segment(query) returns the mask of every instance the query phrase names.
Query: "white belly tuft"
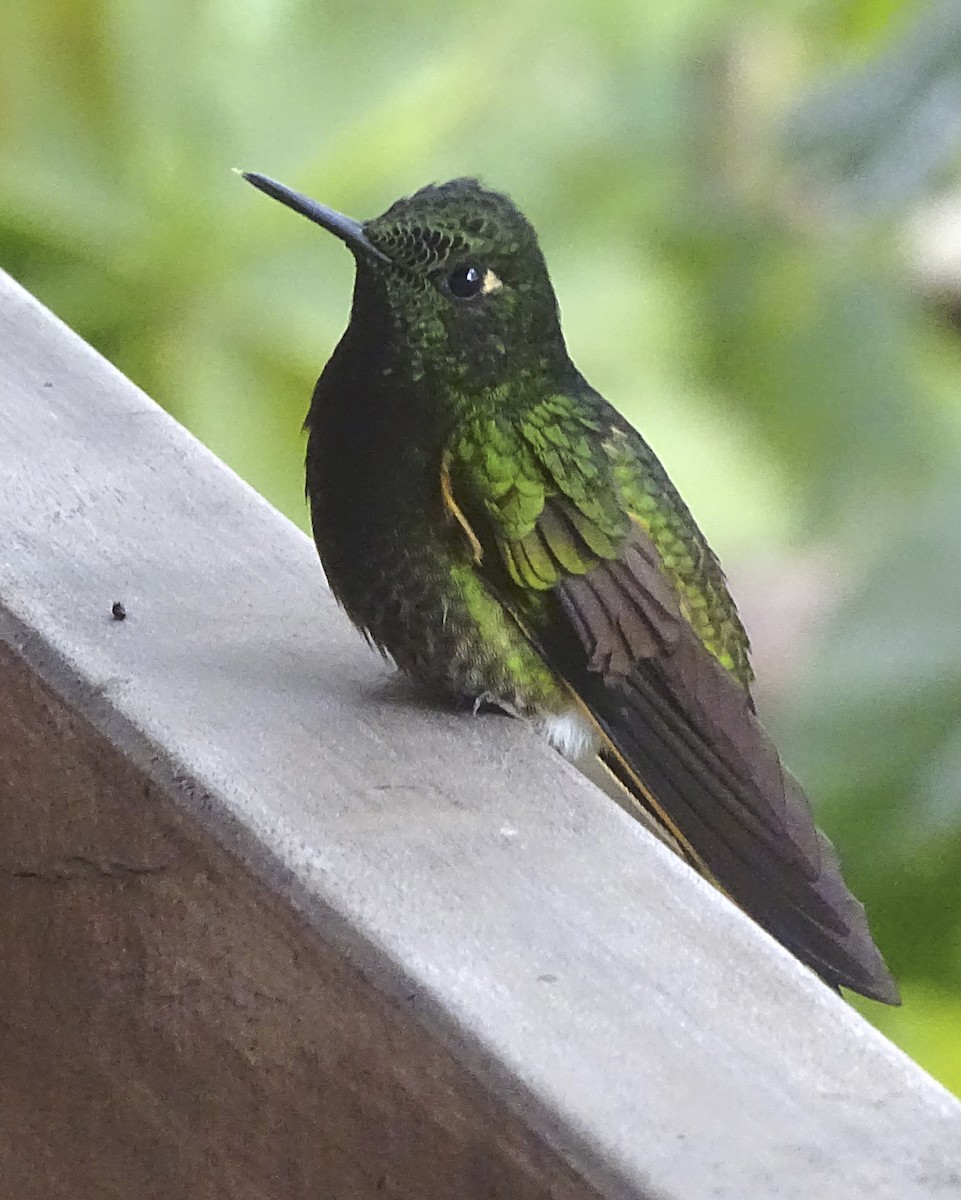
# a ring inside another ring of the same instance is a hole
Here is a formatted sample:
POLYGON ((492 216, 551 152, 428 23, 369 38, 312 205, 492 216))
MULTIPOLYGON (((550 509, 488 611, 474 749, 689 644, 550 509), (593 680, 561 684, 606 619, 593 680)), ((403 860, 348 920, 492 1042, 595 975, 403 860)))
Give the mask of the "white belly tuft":
POLYGON ((563 714, 544 717, 538 723, 552 745, 566 757, 572 760, 577 760, 585 755, 596 751, 598 743, 596 731, 586 718, 576 711, 570 711, 563 714))

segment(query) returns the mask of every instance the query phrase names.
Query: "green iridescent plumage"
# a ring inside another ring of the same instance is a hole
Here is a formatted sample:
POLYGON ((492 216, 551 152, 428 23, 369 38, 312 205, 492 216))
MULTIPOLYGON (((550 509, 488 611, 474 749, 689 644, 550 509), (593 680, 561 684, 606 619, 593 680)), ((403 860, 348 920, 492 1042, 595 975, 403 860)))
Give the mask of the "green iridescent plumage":
POLYGON ((847 890, 830 843, 815 829, 806 800, 754 715, 748 642, 716 558, 651 450, 636 431, 584 380, 567 356, 550 281, 534 231, 509 200, 467 179, 424 189, 367 224, 351 221, 261 176, 246 176, 253 184, 344 239, 356 257, 357 275, 350 325, 317 384, 308 419, 307 487, 314 534, 332 589, 356 625, 407 673, 465 703, 489 702, 543 723, 557 741, 567 741, 576 726, 632 800, 666 829, 678 851, 827 981, 893 1003, 898 993, 870 936, 862 907, 847 890))

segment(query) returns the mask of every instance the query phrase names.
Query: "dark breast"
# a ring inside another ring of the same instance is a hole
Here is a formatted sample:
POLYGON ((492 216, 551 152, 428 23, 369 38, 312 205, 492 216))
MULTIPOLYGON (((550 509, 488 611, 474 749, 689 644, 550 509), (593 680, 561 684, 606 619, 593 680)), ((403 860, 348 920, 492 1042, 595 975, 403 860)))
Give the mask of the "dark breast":
POLYGON ((408 674, 459 696, 482 690, 475 668, 477 632, 451 576, 465 558, 462 542, 447 520, 439 488, 445 429, 424 396, 400 386, 392 372, 385 372, 374 349, 354 344, 349 329, 317 384, 308 418, 307 489, 314 537, 331 589, 354 623, 408 674))
POLYGON ((316 385, 308 418, 307 487, 314 537, 331 589, 354 623, 408 674, 461 700, 487 694, 518 710, 530 711, 548 702, 556 708, 558 685, 509 614, 481 580, 462 529, 448 518, 441 491, 441 465, 450 434, 448 407, 421 382, 412 382, 392 339, 389 320, 376 293, 367 293, 359 275, 350 324, 316 385))
POLYGON ((495 700, 511 711, 530 713, 563 709, 566 699, 554 675, 541 660, 509 614, 481 580, 462 529, 444 511, 441 490, 442 443, 434 437, 412 446, 411 432, 379 406, 347 404, 327 391, 326 373, 318 385, 308 422, 307 483, 314 537, 331 589, 356 626, 407 674, 456 701, 495 700))

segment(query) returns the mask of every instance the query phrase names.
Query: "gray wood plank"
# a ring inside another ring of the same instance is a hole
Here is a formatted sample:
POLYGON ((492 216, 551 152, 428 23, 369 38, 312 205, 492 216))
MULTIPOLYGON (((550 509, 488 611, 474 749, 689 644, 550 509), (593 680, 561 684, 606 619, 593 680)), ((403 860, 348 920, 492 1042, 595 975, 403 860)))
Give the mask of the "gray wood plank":
MULTIPOLYGON (((167 844, 208 881, 181 894, 214 925, 160 922, 171 1005, 191 1004, 170 981, 204 932, 208 972, 237 955, 238 923, 224 918, 226 895, 262 940, 244 949, 248 963, 294 942, 317 968, 321 995, 330 971, 352 972, 352 987, 330 991, 420 1048, 400 1055, 368 1045, 371 1071, 390 1059, 408 1084, 384 1103, 398 1121, 415 1093, 436 1110, 446 1094, 488 1171, 445 1191, 443 1172, 455 1168, 440 1150, 433 1194, 705 1198, 804 1197, 891 1200, 961 1195, 961 1106, 710 887, 516 721, 432 711, 398 686, 335 609, 307 538, 7 277, 0 288, 0 642, 8 647, 6 743, 0 741, 0 794, 20 857, 3 854, 8 885, 24 888, 90 868, 99 883, 131 861, 135 877, 163 871, 167 844), (98 830, 93 852, 76 851, 85 827, 63 778, 48 790, 47 832, 34 846, 13 767, 40 771, 45 741, 53 759, 69 764, 79 742, 113 754, 147 791, 115 779, 103 792, 127 796, 122 822, 89 815, 98 830), (68 812, 73 846, 50 846, 68 812), (119 598, 129 617, 113 622, 109 608, 119 598), (144 805, 159 824, 143 831, 144 805)), ((285 993, 284 1061, 311 1041, 310 970, 293 987, 290 965, 277 969, 285 993)), ((402 1146, 368 1142, 357 1151, 383 1161, 364 1176, 391 1194, 407 1194, 389 1174, 402 1146)), ((260 1089, 237 1127, 282 1121, 283 1094, 260 1089)), ((452 1134, 422 1121, 408 1126, 404 1141, 444 1147, 452 1134)), ((205 1017, 217 1044, 243 1045, 216 1005, 205 1017)), ((342 1106, 363 1105, 363 1088, 329 1075, 342 1106)), ((45 910, 67 944, 72 910, 62 899, 45 910)), ((293 1168, 273 1196, 317 1195, 293 1168)), ((152 1095, 173 1106, 151 1058, 152 1095)), ((132 1038, 145 1014, 120 1006, 132 1038)), ((163 1027, 169 1053, 178 1052, 175 1027, 163 1027)), ((270 1076, 270 1063, 251 1062, 247 1074, 270 1076)), ((311 1104, 301 1103, 295 1119, 311 1124, 311 1104)), ((26 927, 20 942, 43 950, 26 927)), ((127 1095, 138 1079, 126 1064, 127 1095)))

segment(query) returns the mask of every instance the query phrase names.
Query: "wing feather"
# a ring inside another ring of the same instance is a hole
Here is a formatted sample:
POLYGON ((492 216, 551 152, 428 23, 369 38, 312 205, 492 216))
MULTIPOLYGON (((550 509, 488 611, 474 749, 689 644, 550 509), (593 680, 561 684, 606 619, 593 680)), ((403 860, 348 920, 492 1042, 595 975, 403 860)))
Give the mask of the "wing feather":
MULTIPOLYGON (((463 499, 450 501, 474 543, 485 548, 477 567, 596 726, 602 742, 601 757, 617 780, 669 831, 684 856, 802 960, 833 985, 846 985, 885 1002, 898 1003, 897 990, 870 935, 863 908, 845 886, 832 845, 815 828, 808 801, 755 716, 745 639, 716 561, 691 519, 664 532, 667 560, 652 532, 652 511, 624 448, 642 453, 619 424, 599 451, 598 422, 575 420, 558 400, 528 418, 509 458, 510 438, 502 430, 494 477, 491 455, 471 455, 473 440, 463 442, 459 477, 452 459, 450 482, 463 487, 463 499), (689 579, 707 581, 715 609, 667 563, 687 555, 689 579), (632 497, 642 500, 647 516, 632 513, 632 497), (710 623, 719 609, 722 634, 710 623), (727 654, 733 636, 739 657, 727 654)), ((687 513, 674 493, 671 511, 687 513)), ((661 473, 657 486, 671 487, 661 473)))
POLYGON ((538 643, 549 663, 562 674, 594 719, 605 746, 602 756, 616 776, 654 817, 663 821, 691 861, 774 936, 833 985, 848 985, 877 999, 895 1003, 898 994, 869 932, 864 909, 845 886, 832 846, 816 829, 807 799, 756 718, 747 693, 698 641, 677 608, 672 621, 659 585, 651 596, 629 564, 651 563, 649 548, 636 543, 647 536, 637 529, 629 537, 637 552, 560 582, 555 593, 581 645, 578 654, 561 628, 543 630, 538 643))

